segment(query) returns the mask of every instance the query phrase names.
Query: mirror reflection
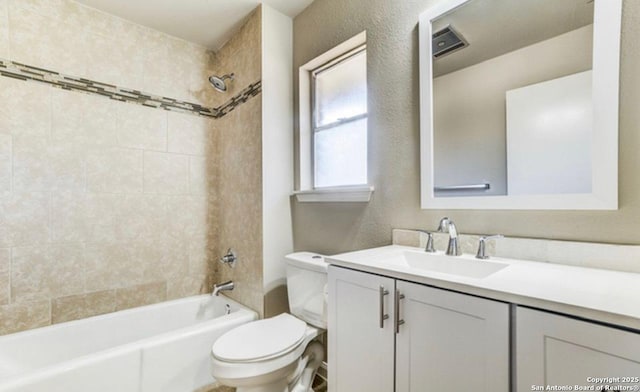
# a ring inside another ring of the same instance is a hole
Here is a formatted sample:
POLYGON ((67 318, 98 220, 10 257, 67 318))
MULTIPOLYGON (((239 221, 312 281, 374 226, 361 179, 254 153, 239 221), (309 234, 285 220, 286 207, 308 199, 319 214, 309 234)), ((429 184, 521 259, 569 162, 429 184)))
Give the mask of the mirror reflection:
POLYGON ((592 97, 593 2, 586 0, 471 0, 432 21, 434 191, 435 197, 448 197, 510 195, 572 194, 592 193, 593 104, 592 97))

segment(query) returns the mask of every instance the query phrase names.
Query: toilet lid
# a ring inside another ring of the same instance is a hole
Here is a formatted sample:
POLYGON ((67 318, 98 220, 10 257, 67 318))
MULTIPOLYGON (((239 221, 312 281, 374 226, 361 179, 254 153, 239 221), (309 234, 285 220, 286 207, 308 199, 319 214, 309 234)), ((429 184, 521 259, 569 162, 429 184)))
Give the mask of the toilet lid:
POLYGON ((233 329, 216 340, 212 348, 213 355, 220 360, 232 362, 246 362, 269 358, 297 347, 304 338, 306 327, 306 323, 288 314, 282 314, 278 316, 248 323, 233 329))

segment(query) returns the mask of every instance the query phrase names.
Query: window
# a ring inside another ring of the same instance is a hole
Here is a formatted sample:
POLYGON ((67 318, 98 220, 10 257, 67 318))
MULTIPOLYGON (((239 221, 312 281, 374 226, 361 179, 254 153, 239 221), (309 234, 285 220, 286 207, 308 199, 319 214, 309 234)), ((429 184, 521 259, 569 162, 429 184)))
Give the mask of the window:
POLYGON ((311 71, 311 129, 313 189, 367 184, 367 96, 366 73, 366 50, 364 46, 360 46, 311 71))

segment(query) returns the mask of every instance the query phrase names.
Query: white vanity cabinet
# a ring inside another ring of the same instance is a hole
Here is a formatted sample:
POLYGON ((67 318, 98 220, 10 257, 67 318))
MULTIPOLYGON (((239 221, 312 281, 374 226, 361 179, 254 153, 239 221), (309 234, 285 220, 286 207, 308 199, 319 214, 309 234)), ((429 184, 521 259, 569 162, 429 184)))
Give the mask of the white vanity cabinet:
POLYGON ((391 322, 394 313, 393 294, 395 286, 394 279, 366 273, 357 272, 329 265, 328 280, 329 291, 328 306, 328 341, 329 391, 334 392, 342 391, 347 392, 363 391, 372 392, 389 392, 394 390, 394 334, 391 322))
POLYGON ((539 390, 548 386, 573 386, 595 387, 594 390, 628 390, 617 386, 625 387, 640 385, 636 378, 640 376, 640 334, 575 319, 550 313, 518 307, 516 311, 516 368, 517 392, 539 390), (599 381, 591 378, 613 378, 609 382, 599 381), (605 385, 610 389, 596 389, 605 385))
POLYGON ((329 266, 328 348, 329 354, 329 392, 406 392, 437 391, 460 392, 509 392, 509 305, 504 303, 334 266, 329 266))

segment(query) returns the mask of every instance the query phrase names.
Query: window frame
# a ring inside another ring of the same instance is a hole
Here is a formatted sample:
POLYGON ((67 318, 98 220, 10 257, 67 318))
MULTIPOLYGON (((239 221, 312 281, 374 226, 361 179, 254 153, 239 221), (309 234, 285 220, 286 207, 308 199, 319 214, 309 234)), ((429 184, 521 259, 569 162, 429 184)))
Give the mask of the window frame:
MULTIPOLYGON (((318 75, 330 70, 362 54, 366 55, 367 45, 364 43, 343 53, 336 57, 309 71, 310 83, 310 147, 311 172, 310 174, 311 185, 313 190, 324 190, 334 188, 357 187, 366 186, 368 183, 368 178, 363 183, 321 187, 316 186, 317 168, 315 157, 315 137, 316 133, 332 129, 342 125, 368 118, 368 103, 366 112, 346 118, 342 118, 329 124, 318 126, 317 115, 318 110, 316 99, 316 82, 318 75)), ((368 176, 368 161, 366 167, 368 176)), ((367 133, 367 141, 368 139, 368 131, 367 133)), ((367 157, 368 155, 368 147, 367 149, 367 157)))
POLYGON ((311 143, 312 134, 311 129, 312 122, 311 115, 311 71, 342 56, 367 43, 367 34, 366 30, 359 33, 330 49, 310 59, 305 63, 298 67, 297 125, 296 158, 294 190, 292 194, 299 203, 365 203, 370 202, 375 188, 370 184, 369 157, 367 161, 367 185, 341 186, 314 189, 314 167, 311 154, 312 150, 311 143))

